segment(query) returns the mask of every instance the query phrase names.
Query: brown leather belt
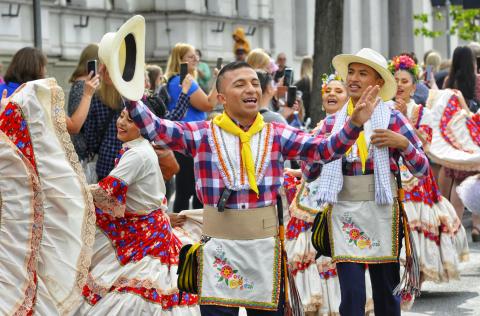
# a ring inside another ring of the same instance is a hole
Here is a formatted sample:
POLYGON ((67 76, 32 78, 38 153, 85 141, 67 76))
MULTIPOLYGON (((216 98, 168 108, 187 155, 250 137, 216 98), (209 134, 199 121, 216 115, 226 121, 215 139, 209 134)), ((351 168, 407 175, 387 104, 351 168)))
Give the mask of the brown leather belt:
MULTIPOLYGON (((375 201, 375 184, 374 175, 373 174, 369 175, 349 176, 343 176, 343 185, 342 189, 338 195, 338 201, 375 201)), ((393 198, 398 196, 396 181, 394 175, 390 173, 390 182, 393 198)))
POLYGON ((203 216, 203 234, 207 236, 218 238, 234 240, 247 240, 258 239, 276 236, 278 224, 276 208, 273 206, 243 210, 237 210, 227 209, 220 213, 217 208, 211 206, 205 205, 203 216))

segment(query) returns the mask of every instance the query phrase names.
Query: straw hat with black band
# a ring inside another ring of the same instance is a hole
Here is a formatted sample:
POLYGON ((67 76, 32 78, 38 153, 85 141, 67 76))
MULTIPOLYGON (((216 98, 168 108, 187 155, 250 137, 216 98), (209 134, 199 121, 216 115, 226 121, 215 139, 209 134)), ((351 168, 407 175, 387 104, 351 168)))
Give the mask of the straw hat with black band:
POLYGON ((143 16, 137 15, 131 18, 120 27, 117 32, 110 32, 105 34, 100 41, 98 54, 101 62, 106 66, 110 77, 115 87, 120 94, 128 100, 137 101, 141 99, 144 93, 145 59, 145 20, 143 16))
POLYGON ((372 49, 368 48, 363 48, 355 54, 341 54, 334 57, 332 63, 337 72, 343 80, 346 80, 348 72, 348 66, 353 63, 358 63, 366 65, 374 69, 381 77, 385 82, 379 92, 379 96, 385 101, 391 100, 396 95, 397 85, 394 77, 388 69, 388 63, 384 56, 372 49))

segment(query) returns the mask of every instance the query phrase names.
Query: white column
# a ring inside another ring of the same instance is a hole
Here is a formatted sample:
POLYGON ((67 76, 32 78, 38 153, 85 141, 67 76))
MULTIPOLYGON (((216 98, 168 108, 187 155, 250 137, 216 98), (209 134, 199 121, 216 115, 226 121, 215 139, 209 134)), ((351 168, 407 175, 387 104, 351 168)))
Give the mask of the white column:
MULTIPOLYGON (((433 48, 433 39, 422 36, 414 36, 414 50, 417 55, 419 62, 423 62, 423 57, 424 53, 433 48)), ((431 5, 430 0, 414 0, 413 3, 413 15, 424 13, 428 14, 429 18, 429 23, 427 24, 427 28, 431 29, 433 24, 432 21, 432 9, 431 5)), ((421 23, 417 21, 414 21, 414 27, 421 27, 421 23)))
POLYGON ((278 53, 283 52, 287 55, 287 63, 292 62, 294 55, 293 46, 294 48, 294 37, 295 35, 292 30, 294 29, 294 17, 293 0, 288 0, 284 1, 273 1, 274 37, 274 45, 272 53, 275 59, 278 53))
POLYGON ((363 22, 367 18, 361 14, 363 5, 367 2, 363 1, 353 0, 345 0, 344 15, 344 29, 345 39, 343 45, 344 49, 342 50, 346 53, 354 53, 361 49, 364 44, 363 36, 365 36, 364 29, 365 27, 363 22))

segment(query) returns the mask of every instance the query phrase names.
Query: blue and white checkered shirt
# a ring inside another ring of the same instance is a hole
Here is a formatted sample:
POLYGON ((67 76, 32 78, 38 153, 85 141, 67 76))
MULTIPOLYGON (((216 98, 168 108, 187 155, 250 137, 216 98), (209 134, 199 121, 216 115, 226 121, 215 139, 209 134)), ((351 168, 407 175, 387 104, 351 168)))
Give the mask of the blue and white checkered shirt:
MULTIPOLYGON (((83 129, 89 153, 98 153, 98 158, 96 168, 97 175, 99 181, 106 177, 114 167, 115 159, 121 148, 122 142, 117 139, 117 135, 116 122, 120 114, 120 110, 115 111, 104 104, 96 94, 92 98, 88 116, 84 124, 83 129), (103 138, 100 134, 106 124, 107 126, 103 138), (107 122, 110 115, 111 121, 107 122)), ((183 93, 180 94, 176 107, 165 115, 166 119, 178 120, 182 118, 189 106, 189 97, 183 93)))

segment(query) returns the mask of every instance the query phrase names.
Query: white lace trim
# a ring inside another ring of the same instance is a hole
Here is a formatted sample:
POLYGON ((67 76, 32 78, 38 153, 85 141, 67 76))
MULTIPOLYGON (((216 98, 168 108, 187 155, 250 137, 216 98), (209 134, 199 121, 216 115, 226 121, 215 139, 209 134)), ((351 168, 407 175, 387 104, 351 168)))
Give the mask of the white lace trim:
MULTIPOLYGON (((28 279, 27 286, 24 293, 25 294, 24 299, 18 307, 14 315, 27 315, 34 310, 37 290, 37 283, 36 278, 39 247, 43 232, 44 217, 43 200, 43 196, 38 178, 35 171, 34 167, 30 162, 16 147, 3 132, 0 132, 0 141, 10 145, 13 151, 17 153, 23 162, 27 173, 30 179, 30 183, 33 193, 33 197, 31 203, 33 218, 31 229, 30 248, 30 255, 26 257, 25 265, 28 275, 28 279)), ((0 193, 0 210, 2 205, 2 199, 0 193)))
POLYGON ((77 265, 76 286, 65 300, 57 305, 62 314, 67 314, 72 311, 79 302, 83 288, 86 283, 91 261, 93 244, 95 239, 96 221, 95 210, 92 197, 87 184, 83 170, 66 128, 66 121, 64 107, 64 95, 63 90, 59 87, 54 79, 48 81, 51 91, 51 107, 52 105, 51 117, 56 135, 65 152, 67 161, 69 161, 77 176, 77 178, 81 184, 85 205, 84 214, 85 214, 81 232, 81 240, 83 243, 78 260, 77 265))

